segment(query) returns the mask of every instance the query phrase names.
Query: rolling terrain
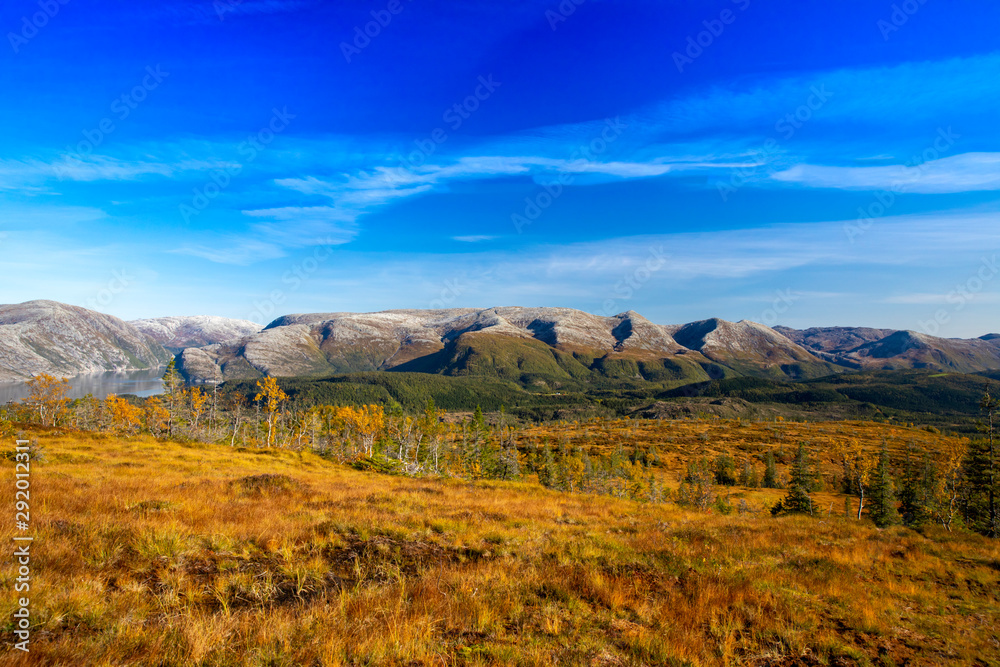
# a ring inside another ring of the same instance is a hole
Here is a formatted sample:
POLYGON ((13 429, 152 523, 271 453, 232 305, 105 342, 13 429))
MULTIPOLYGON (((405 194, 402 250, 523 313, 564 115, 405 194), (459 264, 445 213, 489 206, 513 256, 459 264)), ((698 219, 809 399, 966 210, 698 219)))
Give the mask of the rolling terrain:
MULTIPOLYGON (((560 381, 557 386, 521 385, 514 381, 484 376, 452 376, 407 372, 373 372, 338 374, 322 378, 279 378, 278 383, 297 405, 361 405, 375 403, 410 414, 421 413, 429 397, 443 410, 470 413, 477 405, 490 412, 505 408, 510 415, 527 423, 623 416, 663 419, 688 419, 710 417, 755 419, 838 420, 869 420, 882 422, 913 423, 958 433, 974 434, 982 417, 980 403, 986 383, 1000 383, 1000 371, 972 374, 946 374, 912 370, 849 372, 806 381, 784 381, 755 377, 731 377, 678 386, 669 381, 662 383, 630 379, 602 378, 560 381)), ((257 394, 256 380, 233 380, 221 385, 220 392, 232 400, 257 394)))

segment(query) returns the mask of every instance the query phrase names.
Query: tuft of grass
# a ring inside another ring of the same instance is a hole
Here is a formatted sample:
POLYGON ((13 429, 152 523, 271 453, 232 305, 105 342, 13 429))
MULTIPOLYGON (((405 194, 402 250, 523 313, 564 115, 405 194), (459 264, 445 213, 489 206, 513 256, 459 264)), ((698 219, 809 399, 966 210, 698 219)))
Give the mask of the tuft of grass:
POLYGON ((127 507, 127 510, 132 512, 141 513, 163 512, 171 510, 174 506, 172 502, 157 500, 144 500, 127 507))
POLYGON ((233 487, 244 493, 252 495, 281 494, 290 492, 297 489, 301 486, 296 480, 286 475, 266 473, 247 476, 233 482, 233 487))

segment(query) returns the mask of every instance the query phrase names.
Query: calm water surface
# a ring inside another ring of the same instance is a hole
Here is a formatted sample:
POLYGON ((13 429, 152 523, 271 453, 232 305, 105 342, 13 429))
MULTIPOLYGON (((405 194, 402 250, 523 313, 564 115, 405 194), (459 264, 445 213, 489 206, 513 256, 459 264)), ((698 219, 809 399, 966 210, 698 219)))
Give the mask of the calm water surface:
MULTIPOLYGON (((111 394, 132 394, 143 397, 163 393, 163 388, 161 379, 165 369, 159 369, 101 373, 82 375, 69 378, 68 398, 79 398, 91 393, 95 398, 102 399, 111 394)), ((30 394, 26 383, 18 383, 0 383, 0 404, 25 398, 30 394)))

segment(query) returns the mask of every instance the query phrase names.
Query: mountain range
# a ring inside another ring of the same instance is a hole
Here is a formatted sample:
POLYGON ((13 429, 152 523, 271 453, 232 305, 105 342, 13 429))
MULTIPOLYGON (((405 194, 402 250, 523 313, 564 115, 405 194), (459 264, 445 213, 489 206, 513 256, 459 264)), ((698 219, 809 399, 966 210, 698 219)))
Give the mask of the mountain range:
POLYGON ((396 310, 373 313, 288 314, 273 321, 263 331, 242 338, 184 350, 179 356, 181 371, 192 381, 241 379, 267 374, 278 376, 314 376, 365 371, 411 371, 449 375, 491 376, 531 384, 554 378, 621 377, 682 384, 739 375, 787 379, 808 379, 851 370, 921 368, 955 372, 975 372, 1000 368, 1000 335, 993 334, 974 339, 944 339, 909 331, 840 327, 799 330, 769 327, 750 321, 730 322, 716 318, 680 325, 657 325, 631 310, 608 318, 564 308, 503 307, 484 309, 396 310))
POLYGON ((991 334, 975 339, 944 339, 910 331, 853 327, 795 329, 714 318, 685 324, 659 326, 631 310, 608 318, 566 308, 503 307, 482 309, 395 310, 372 313, 325 313, 284 315, 262 329, 252 322, 211 316, 173 317, 126 321, 89 310, 47 300, 0 306, 0 381, 20 381, 35 374, 72 375, 102 371, 153 368, 165 364, 176 353, 180 370, 192 382, 256 378, 262 375, 310 377, 365 371, 405 371, 460 376, 489 376, 531 385, 565 378, 616 377, 678 385, 735 376, 750 376, 784 380, 808 379, 853 370, 921 368, 953 372, 973 372, 1000 369, 1000 334, 991 334))

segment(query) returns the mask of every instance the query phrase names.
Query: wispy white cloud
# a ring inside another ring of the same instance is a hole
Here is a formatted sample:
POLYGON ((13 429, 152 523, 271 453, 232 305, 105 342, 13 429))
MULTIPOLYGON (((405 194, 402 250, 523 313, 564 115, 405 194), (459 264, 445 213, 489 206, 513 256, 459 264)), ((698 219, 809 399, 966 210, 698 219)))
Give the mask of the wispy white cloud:
POLYGON ((901 165, 862 167, 845 167, 802 164, 773 174, 772 178, 779 181, 821 188, 876 190, 888 190, 911 193, 951 193, 1000 189, 1000 153, 966 153, 927 162, 917 166, 905 166, 901 165))
POLYGON ((456 236, 452 237, 453 240, 465 243, 477 243, 484 242, 496 239, 496 236, 486 235, 468 235, 464 236, 456 236))
POLYGON ((977 303, 1000 303, 1000 293, 978 293, 972 294, 967 292, 963 295, 955 292, 949 294, 941 293, 917 293, 897 295, 882 299, 880 303, 893 304, 916 305, 954 305, 974 299, 977 303))
POLYGON ((13 204, 0 204, 0 217, 4 229, 59 229, 71 225, 96 222, 107 217, 105 211, 95 207, 75 206, 52 204, 27 205, 13 204))
POLYGON ((358 230, 354 222, 354 215, 332 207, 317 206, 313 207, 285 207, 244 211, 244 215, 258 220, 244 234, 211 235, 203 238, 202 243, 189 243, 170 252, 197 257, 216 263, 247 266, 258 262, 284 257, 292 249, 315 246, 334 246, 348 243, 356 237, 358 230))
POLYGON ((696 93, 664 101, 636 114, 634 131, 645 136, 660 134, 668 136, 721 128, 730 134, 749 128, 771 131, 779 121, 809 102, 822 108, 810 114, 809 123, 841 123, 897 126, 906 123, 923 123, 925 119, 955 118, 957 108, 964 112, 988 109, 1000 102, 1000 89, 982 83, 994 79, 1000 68, 1000 53, 961 58, 908 62, 882 67, 855 67, 778 77, 770 76, 726 82, 696 93))
POLYGON ((647 178, 661 176, 670 172, 688 172, 696 170, 730 168, 734 166, 747 166, 747 163, 715 162, 704 159, 685 159, 670 161, 662 157, 643 162, 601 161, 578 158, 557 158, 540 156, 479 155, 461 157, 449 163, 423 165, 411 168, 392 166, 382 166, 334 177, 311 176, 275 179, 276 185, 307 195, 328 198, 345 219, 353 220, 365 213, 399 200, 445 189, 449 183, 514 176, 524 176, 551 180, 560 175, 597 175, 619 179, 647 178))
MULTIPOLYGON (((848 244, 843 231, 844 221, 786 224, 750 229, 624 237, 609 240, 548 245, 513 251, 488 249, 443 255, 421 253, 382 262, 382 269, 398 279, 401 271, 428 271, 427 267, 439 267, 446 272, 461 272, 469 276, 507 276, 513 286, 527 290, 535 284, 545 290, 582 295, 593 293, 594 287, 624 276, 645 265, 653 250, 665 259, 650 281, 661 286, 697 285, 708 280, 738 280, 810 266, 883 266, 891 270, 918 269, 947 255, 952 262, 967 256, 971 271, 980 267, 979 254, 1000 244, 993 214, 943 213, 939 214, 886 217, 868 231, 863 244, 848 244)), ((823 299, 854 296, 849 292, 811 289, 802 292, 823 299)))
POLYGON ((286 207, 243 211, 245 215, 260 220, 252 225, 249 231, 243 234, 211 235, 203 238, 202 243, 189 243, 170 252, 198 257, 215 263, 247 266, 258 262, 284 257, 292 249, 315 246, 334 246, 349 243, 358 233, 353 216, 333 207, 286 207))
POLYGON ((169 2, 162 5, 159 12, 153 12, 153 16, 164 16, 181 20, 185 22, 207 23, 218 22, 233 16, 244 16, 293 12, 309 6, 317 4, 320 0, 214 0, 210 2, 169 2))
POLYGON ((287 207, 244 211, 244 215, 270 221, 253 225, 253 229, 267 239, 286 247, 300 247, 316 245, 336 245, 347 243, 357 235, 357 229, 352 214, 333 207, 315 206, 317 207, 287 207))
POLYGON ((198 257, 214 263, 233 265, 247 266, 261 261, 286 257, 286 251, 278 244, 244 236, 236 235, 213 235, 210 239, 206 239, 205 243, 184 245, 168 252, 178 254, 198 257))
POLYGON ((233 166, 229 163, 210 159, 195 159, 179 156, 160 161, 142 158, 130 159, 101 155, 80 156, 61 154, 49 160, 42 160, 34 158, 16 159, 0 159, 0 190, 20 190, 28 188, 34 191, 44 191, 59 181, 93 182, 102 181, 132 181, 147 176, 173 177, 182 172, 206 172, 212 169, 233 166))

